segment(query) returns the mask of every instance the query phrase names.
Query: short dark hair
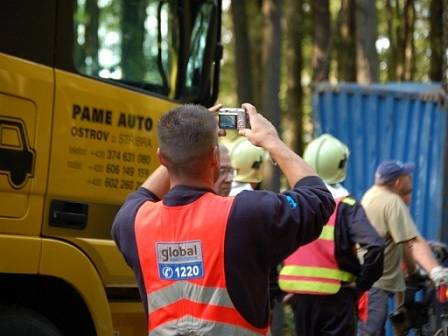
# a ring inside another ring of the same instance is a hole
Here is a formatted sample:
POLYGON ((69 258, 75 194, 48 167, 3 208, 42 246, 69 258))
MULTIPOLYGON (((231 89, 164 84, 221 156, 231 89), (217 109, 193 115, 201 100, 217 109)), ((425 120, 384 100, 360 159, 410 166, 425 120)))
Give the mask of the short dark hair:
POLYGON ((213 149, 217 144, 217 124, 216 117, 203 106, 190 104, 186 104, 173 109, 163 115, 157 127, 158 133, 158 138, 160 150, 165 159, 169 162, 173 169, 180 170, 186 172, 193 172, 200 161, 206 157, 213 149))

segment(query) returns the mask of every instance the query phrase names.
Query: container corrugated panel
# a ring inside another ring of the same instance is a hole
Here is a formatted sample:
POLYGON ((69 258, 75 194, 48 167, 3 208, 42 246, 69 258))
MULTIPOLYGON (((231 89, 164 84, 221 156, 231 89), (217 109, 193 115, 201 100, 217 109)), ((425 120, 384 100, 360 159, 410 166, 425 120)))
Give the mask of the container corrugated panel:
POLYGON ((374 173, 378 164, 384 160, 394 159, 415 163, 411 212, 420 231, 426 239, 435 239, 447 241, 448 212, 447 192, 448 171, 447 143, 448 112, 440 103, 440 85, 431 85, 391 83, 392 84, 363 86, 354 84, 344 84, 335 86, 324 84, 317 87, 313 99, 313 107, 316 135, 323 133, 331 133, 349 146, 351 152, 348 165, 348 174, 344 185, 360 200, 363 194, 374 182, 374 173))

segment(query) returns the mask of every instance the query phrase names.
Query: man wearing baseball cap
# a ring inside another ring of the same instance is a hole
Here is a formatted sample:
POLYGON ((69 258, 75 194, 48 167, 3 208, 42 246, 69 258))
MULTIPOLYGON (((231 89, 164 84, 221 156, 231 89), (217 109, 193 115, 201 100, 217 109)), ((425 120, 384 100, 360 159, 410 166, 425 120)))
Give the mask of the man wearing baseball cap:
POLYGON ((367 293, 365 312, 360 318, 359 330, 361 335, 384 335, 384 326, 386 321, 388 309, 388 297, 392 295, 401 296, 405 289, 404 275, 401 266, 403 261, 409 274, 415 272, 415 264, 419 265, 425 270, 436 285, 448 281, 448 270, 440 266, 434 257, 426 241, 419 233, 414 223, 409 210, 404 201, 412 191, 412 173, 415 166, 411 163, 403 163, 396 160, 382 162, 378 167, 375 174, 375 184, 363 195, 362 204, 372 224, 381 236, 385 239, 384 268, 382 276, 367 293))

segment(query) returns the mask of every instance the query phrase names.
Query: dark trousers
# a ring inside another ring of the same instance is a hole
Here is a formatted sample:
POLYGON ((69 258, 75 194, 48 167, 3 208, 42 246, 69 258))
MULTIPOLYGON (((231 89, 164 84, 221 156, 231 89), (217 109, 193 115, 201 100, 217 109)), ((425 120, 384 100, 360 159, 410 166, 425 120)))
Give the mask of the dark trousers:
POLYGON ((284 317, 283 304, 280 302, 276 301, 272 309, 272 313, 271 332, 270 336, 281 336, 284 334, 283 331, 284 317))
POLYGON ((339 292, 333 295, 296 295, 293 306, 296 334, 299 336, 352 336, 356 335, 357 317, 357 295, 354 289, 350 288, 342 288, 339 292))
POLYGON ((359 324, 359 330, 358 332, 359 336, 385 336, 385 326, 388 314, 388 298, 393 294, 391 293, 379 288, 372 287, 367 293, 367 309, 368 307, 367 321, 364 322, 360 321, 359 324))

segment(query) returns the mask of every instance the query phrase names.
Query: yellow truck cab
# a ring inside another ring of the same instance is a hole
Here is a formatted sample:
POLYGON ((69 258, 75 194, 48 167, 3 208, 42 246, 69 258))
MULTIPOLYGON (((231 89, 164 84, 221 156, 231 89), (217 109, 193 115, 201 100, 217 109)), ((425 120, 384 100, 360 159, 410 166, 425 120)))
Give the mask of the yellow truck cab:
POLYGON ((215 101, 219 79, 221 1, 211 0, 51 0, 41 1, 7 0, 1 3, 0 25, 0 335, 147 335, 145 318, 134 276, 109 236, 114 216, 128 193, 136 189, 158 165, 155 153, 157 146, 155 126, 161 115, 176 104, 190 102, 208 105, 215 101))

